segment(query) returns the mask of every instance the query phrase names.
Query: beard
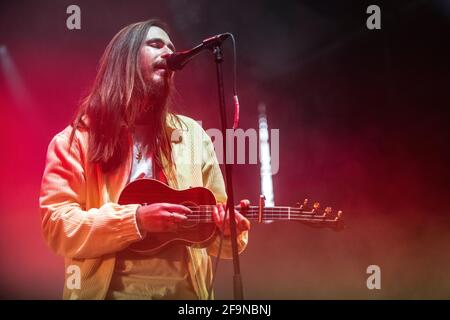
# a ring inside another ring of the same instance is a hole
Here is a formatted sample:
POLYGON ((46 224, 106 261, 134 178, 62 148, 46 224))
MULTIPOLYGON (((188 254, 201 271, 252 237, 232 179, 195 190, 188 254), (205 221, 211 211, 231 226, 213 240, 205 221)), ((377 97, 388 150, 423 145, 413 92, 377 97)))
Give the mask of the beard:
POLYGON ((168 111, 168 100, 171 89, 171 78, 167 77, 161 77, 158 79, 152 79, 146 83, 146 90, 143 91, 147 93, 142 97, 140 105, 140 112, 134 122, 134 125, 142 126, 146 126, 146 132, 145 145, 146 143, 152 152, 159 149, 159 145, 165 131, 166 123, 166 119, 168 111))
POLYGON ((166 104, 170 91, 171 86, 169 77, 165 76, 158 80, 153 79, 149 82, 147 87, 149 106, 152 108, 158 109, 163 108, 166 104))
POLYGON ((136 124, 150 124, 155 123, 156 120, 158 123, 167 111, 167 104, 168 100, 171 90, 171 79, 168 77, 162 77, 159 79, 150 79, 146 84, 146 90, 147 94, 142 98, 141 112, 136 120, 136 124))

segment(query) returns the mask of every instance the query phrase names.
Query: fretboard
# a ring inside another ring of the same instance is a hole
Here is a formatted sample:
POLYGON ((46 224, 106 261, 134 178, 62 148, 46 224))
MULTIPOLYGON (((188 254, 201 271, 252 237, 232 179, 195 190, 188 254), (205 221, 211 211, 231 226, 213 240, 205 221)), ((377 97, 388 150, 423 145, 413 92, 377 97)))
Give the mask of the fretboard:
MULTIPOLYGON (((279 206, 273 207, 264 207, 260 213, 260 208, 256 206, 251 206, 244 210, 237 208, 235 209, 250 220, 255 220, 263 222, 278 220, 298 221, 301 222, 318 224, 331 223, 335 223, 339 221, 339 216, 334 216, 325 213, 320 214, 314 210, 306 210, 296 207, 283 207, 279 206)), ((188 207, 192 210, 192 214, 188 215, 188 221, 194 222, 207 223, 213 222, 212 214, 215 206, 209 205, 203 205, 195 207, 188 207)))

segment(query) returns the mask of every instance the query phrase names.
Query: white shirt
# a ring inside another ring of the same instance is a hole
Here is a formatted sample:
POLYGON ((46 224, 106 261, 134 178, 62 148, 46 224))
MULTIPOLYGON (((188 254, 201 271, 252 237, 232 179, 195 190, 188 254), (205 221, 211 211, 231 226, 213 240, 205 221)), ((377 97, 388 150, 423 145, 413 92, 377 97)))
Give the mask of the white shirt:
POLYGON ((149 127, 142 125, 141 126, 137 126, 132 134, 133 144, 133 160, 131 169, 131 173, 129 178, 129 182, 139 179, 144 178, 153 178, 154 176, 152 157, 151 153, 148 150, 148 146, 145 142, 145 135, 149 127))

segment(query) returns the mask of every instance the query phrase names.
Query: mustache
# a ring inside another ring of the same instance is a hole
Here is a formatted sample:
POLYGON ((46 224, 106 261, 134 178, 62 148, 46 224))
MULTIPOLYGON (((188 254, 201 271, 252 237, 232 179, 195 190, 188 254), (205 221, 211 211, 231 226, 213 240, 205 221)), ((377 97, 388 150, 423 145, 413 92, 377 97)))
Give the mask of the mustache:
POLYGON ((153 64, 153 68, 156 69, 164 69, 169 71, 168 69, 167 62, 164 58, 163 60, 156 62, 153 64))

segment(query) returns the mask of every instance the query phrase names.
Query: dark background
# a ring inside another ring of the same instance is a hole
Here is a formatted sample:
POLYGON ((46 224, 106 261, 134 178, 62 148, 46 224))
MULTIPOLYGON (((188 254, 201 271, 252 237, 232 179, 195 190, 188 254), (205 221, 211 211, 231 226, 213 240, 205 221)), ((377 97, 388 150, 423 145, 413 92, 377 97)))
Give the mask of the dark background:
MULTIPOLYGON (((5 46, 1 55, 0 92, 1 189, 0 198, 0 298, 60 299, 63 285, 63 259, 50 252, 41 235, 38 197, 47 146, 51 138, 68 124, 80 99, 93 81, 98 60, 107 44, 119 29, 133 22, 159 17, 171 25, 171 37, 178 49, 188 49, 211 35, 228 31, 234 34, 237 42, 238 80, 242 129, 258 128, 258 103, 266 103, 269 128, 280 128, 280 170, 273 178, 276 205, 292 205, 307 197, 344 211, 348 228, 341 232, 311 228, 293 223, 253 224, 248 248, 241 258, 245 297, 256 299, 450 299, 449 159, 449 148, 450 2, 446 1, 205 1, 168 0, 164 1, 12 1, 0 4, 0 45, 5 46), (366 268, 373 264, 381 266, 381 290, 368 290, 366 286, 366 268), (366 7, 375 3, 381 7, 382 30, 368 30, 366 7), (81 9, 81 30, 67 30, 66 7, 76 3, 81 9)), ((212 58, 205 52, 177 74, 177 111, 203 122, 203 128, 219 128, 215 71, 212 58)), ((259 165, 237 165, 234 170, 235 199, 248 198, 256 204, 259 193, 259 165)), ((216 298, 232 298, 232 263, 225 261, 220 264, 216 284, 216 298)), ((232 73, 232 52, 230 42, 224 45, 227 99, 231 103, 232 73)))

